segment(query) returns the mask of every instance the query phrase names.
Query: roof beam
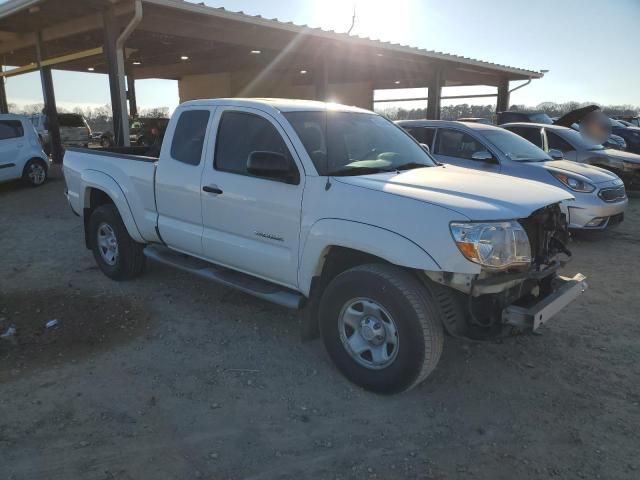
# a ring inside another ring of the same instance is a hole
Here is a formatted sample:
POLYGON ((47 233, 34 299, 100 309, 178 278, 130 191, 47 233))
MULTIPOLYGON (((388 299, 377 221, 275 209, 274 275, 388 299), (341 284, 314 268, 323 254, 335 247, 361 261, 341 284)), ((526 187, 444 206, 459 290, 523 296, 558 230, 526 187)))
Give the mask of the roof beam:
MULTIPOLYGON (((64 38, 95 30, 99 30, 103 28, 103 22, 102 15, 96 13, 77 18, 50 26, 42 30, 42 41, 45 42, 64 38)), ((0 54, 4 54, 32 46, 35 46, 37 42, 37 32, 30 32, 32 33, 18 35, 12 39, 4 39, 0 38, 0 54)), ((133 5, 128 4, 118 4, 116 8, 116 12, 117 16, 129 14, 133 11, 133 5)))

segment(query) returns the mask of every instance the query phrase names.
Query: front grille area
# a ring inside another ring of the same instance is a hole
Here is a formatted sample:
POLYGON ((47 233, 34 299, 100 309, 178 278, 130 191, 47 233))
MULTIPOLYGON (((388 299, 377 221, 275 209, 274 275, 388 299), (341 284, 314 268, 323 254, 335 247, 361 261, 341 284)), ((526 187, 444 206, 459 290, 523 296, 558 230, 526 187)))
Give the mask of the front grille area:
POLYGON ((532 261, 533 265, 548 265, 558 253, 570 254, 564 245, 568 240, 566 217, 562 214, 558 205, 553 205, 538 210, 529 217, 524 219, 520 219, 519 222, 527 233, 531 247, 532 261))
POLYGON ((622 186, 617 187, 601 189, 598 193, 598 195, 603 201, 608 202, 614 202, 626 199, 626 193, 624 185, 620 185, 622 186))

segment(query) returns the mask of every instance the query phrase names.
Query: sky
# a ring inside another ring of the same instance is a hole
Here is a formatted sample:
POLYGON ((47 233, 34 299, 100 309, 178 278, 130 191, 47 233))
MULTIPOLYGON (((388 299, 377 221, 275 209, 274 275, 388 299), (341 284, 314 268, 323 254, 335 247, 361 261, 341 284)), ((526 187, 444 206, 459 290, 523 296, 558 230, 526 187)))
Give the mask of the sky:
MULTIPOLYGON (((533 70, 549 70, 545 77, 513 93, 510 103, 534 106, 542 102, 591 101, 602 104, 640 104, 640 0, 393 0, 204 0, 207 5, 303 24, 344 32, 350 28, 354 4, 357 10, 353 34, 425 48, 533 70)), ((54 71, 54 82, 58 105, 70 109, 76 106, 97 106, 110 103, 107 79, 105 75, 54 71)), ((135 83, 138 103, 143 108, 168 106, 171 110, 178 104, 177 81, 142 80, 135 83)), ((26 104, 42 102, 39 75, 33 73, 7 79, 7 92, 10 103, 26 104)), ((376 98, 421 97, 425 92, 394 91, 378 93, 376 98)), ((494 99, 478 99, 475 103, 486 104, 494 99)), ((445 94, 470 93, 446 89, 445 94)), ((488 89, 476 89, 472 93, 486 93, 488 89)))

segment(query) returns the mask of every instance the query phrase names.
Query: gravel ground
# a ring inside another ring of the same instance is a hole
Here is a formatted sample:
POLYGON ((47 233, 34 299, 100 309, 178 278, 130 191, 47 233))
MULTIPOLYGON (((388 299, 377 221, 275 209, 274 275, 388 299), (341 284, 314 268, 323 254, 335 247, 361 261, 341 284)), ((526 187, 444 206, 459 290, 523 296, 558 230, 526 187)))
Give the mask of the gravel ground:
POLYGON ((637 315, 640 310, 640 200, 632 200, 625 223, 609 232, 578 237, 571 246, 576 258, 565 270, 570 276, 579 271, 589 276, 590 291, 545 327, 542 335, 517 337, 498 343, 467 343, 447 338, 440 366, 425 383, 408 393, 392 397, 375 396, 350 385, 332 366, 319 341, 303 344, 299 341, 298 315, 242 294, 153 263, 141 278, 127 283, 112 283, 96 269, 91 253, 84 248, 81 221, 70 212, 63 197, 63 182, 57 179, 34 191, 14 184, 0 186, 0 330, 17 326, 16 344, 0 339, 0 479, 269 479, 274 478, 549 479, 640 479, 640 326, 637 315), (45 328, 46 321, 58 319, 57 327, 45 328))

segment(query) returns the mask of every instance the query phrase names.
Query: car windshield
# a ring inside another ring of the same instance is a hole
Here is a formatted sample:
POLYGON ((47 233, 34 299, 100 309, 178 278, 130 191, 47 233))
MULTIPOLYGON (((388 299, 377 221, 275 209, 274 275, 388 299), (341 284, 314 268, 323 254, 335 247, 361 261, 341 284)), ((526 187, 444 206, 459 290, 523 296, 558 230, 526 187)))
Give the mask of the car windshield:
MULTIPOLYGON (((598 144, 592 141, 578 131, 574 129, 567 128, 563 128, 559 130, 554 130, 554 132, 561 136, 565 140, 574 146, 577 150, 602 150, 605 148, 600 144, 598 144)), ((579 128, 578 124, 576 127, 579 128)))
POLYGON ((539 162, 551 160, 551 158, 541 149, 532 143, 516 134, 507 130, 495 129, 483 130, 478 132, 482 135, 505 155, 511 160, 525 162, 539 162))
POLYGON ((383 172, 435 166, 436 162, 409 134, 382 116, 366 113, 330 111, 310 111, 290 112, 284 114, 295 130, 320 175, 362 175, 383 172))

